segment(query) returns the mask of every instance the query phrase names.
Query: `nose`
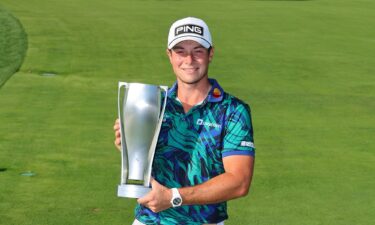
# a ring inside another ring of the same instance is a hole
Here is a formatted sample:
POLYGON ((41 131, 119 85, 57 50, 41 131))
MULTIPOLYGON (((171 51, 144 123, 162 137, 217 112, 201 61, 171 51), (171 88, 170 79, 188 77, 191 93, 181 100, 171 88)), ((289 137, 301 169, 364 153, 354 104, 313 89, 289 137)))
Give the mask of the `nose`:
POLYGON ((191 64, 194 60, 193 54, 189 53, 188 53, 185 58, 185 60, 184 60, 186 64, 191 64))

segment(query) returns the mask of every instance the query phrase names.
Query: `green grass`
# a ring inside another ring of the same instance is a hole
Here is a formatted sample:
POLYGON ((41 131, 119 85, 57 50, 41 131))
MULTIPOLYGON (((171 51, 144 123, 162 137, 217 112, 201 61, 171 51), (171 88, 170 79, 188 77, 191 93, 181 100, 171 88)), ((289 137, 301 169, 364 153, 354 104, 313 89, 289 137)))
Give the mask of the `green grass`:
POLYGON ((167 32, 170 25, 175 19, 190 15, 201 17, 209 24, 216 48, 215 57, 210 69, 211 76, 217 78, 225 89, 248 102, 252 108, 257 153, 255 173, 250 196, 229 202, 230 219, 225 224, 232 225, 280 225, 373 224, 375 220, 374 180, 375 92, 375 31, 373 27, 375 20, 375 2, 370 0, 258 1, 198 1, 146 0, 142 1, 122 0, 93 1, 73 0, 32 1, 2 0, 2 6, 22 23, 28 38, 28 53, 21 68, 0 90, 0 168, 7 169, 0 172, 0 224, 131 224, 135 200, 116 198, 116 192, 120 177, 120 158, 113 145, 112 125, 116 115, 116 87, 119 80, 171 85, 174 77, 165 54, 167 32), (20 176, 23 171, 33 171, 37 176, 30 177, 20 176))

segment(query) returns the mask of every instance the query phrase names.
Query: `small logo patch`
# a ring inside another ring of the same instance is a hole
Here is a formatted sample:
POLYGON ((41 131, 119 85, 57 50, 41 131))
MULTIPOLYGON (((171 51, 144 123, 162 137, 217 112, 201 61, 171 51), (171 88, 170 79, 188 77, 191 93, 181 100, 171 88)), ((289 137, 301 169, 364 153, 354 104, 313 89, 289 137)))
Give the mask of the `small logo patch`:
POLYGON ((221 96, 221 91, 217 88, 216 87, 213 91, 213 97, 217 98, 221 96))
POLYGON ((254 148, 254 143, 252 142, 242 141, 241 144, 242 147, 250 147, 254 148))
POLYGON ((187 24, 186 25, 182 25, 178 27, 175 28, 175 36, 186 33, 191 33, 203 36, 203 27, 197 25, 187 24))

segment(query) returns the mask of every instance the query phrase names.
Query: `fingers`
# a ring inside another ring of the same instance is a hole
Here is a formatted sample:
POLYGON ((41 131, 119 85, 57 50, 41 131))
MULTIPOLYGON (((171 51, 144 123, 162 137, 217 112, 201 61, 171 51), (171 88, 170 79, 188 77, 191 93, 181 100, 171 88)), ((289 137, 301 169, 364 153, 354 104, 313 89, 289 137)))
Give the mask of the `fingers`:
POLYGON ((120 129, 120 122, 118 118, 116 120, 113 128, 115 131, 120 129))
POLYGON ((141 204, 148 208, 154 212, 158 212, 162 211, 171 207, 170 199, 172 198, 172 194, 170 189, 167 188, 159 183, 153 178, 151 178, 151 180, 152 190, 145 196, 137 200, 139 204, 141 204))
POLYGON ((137 202, 142 205, 143 205, 148 208, 152 211, 157 213, 158 212, 162 211, 164 208, 161 207, 160 204, 159 200, 156 195, 157 193, 154 191, 152 191, 147 194, 147 195, 143 197, 138 199, 137 202))
POLYGON ((115 136, 116 138, 120 138, 121 136, 121 131, 120 130, 116 130, 115 132, 115 136))
POLYGON ((141 198, 140 198, 136 201, 140 204, 145 204, 153 199, 153 192, 155 192, 157 188, 157 184, 156 184, 157 182, 152 176, 150 180, 152 190, 147 194, 141 198))
POLYGON ((145 205, 153 199, 152 194, 150 191, 149 193, 141 198, 137 199, 137 202, 140 204, 145 205))
POLYGON ((117 118, 113 127, 113 128, 115 132, 115 139, 114 143, 117 148, 117 149, 121 151, 121 137, 120 122, 118 118, 117 118))
POLYGON ((121 151, 121 139, 117 138, 116 138, 114 142, 115 145, 117 149, 121 151))

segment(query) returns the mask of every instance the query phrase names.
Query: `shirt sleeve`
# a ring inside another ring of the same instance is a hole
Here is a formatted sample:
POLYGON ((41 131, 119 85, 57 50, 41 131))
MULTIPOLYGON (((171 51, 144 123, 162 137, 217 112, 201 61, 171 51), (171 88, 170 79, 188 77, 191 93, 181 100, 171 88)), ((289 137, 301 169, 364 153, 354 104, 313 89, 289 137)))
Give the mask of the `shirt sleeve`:
POLYGON ((227 118, 225 124, 225 130, 223 144, 222 157, 234 155, 244 155, 255 156, 255 149, 253 135, 253 131, 251 115, 250 109, 248 105, 244 104, 240 104, 233 106, 228 111, 227 118))

